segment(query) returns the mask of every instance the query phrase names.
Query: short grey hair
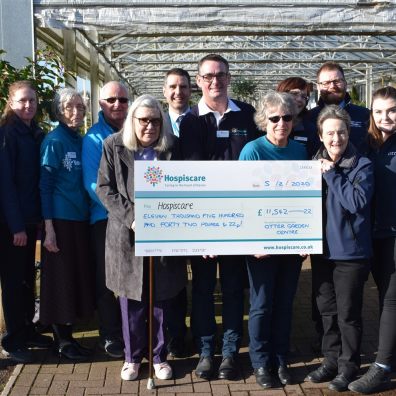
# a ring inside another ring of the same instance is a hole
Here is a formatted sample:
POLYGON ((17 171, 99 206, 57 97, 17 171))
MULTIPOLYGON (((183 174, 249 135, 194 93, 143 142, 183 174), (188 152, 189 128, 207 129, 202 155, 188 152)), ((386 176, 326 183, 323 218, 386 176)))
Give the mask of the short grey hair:
POLYGON ((109 81, 101 87, 99 96, 100 100, 107 99, 106 95, 105 95, 109 87, 113 86, 117 86, 122 89, 125 90, 126 97, 129 98, 129 91, 126 85, 119 81, 111 80, 113 81, 109 81))
POLYGON ((63 88, 57 91, 55 95, 54 99, 52 103, 52 111, 55 119, 59 121, 64 114, 64 104, 68 102, 72 99, 76 97, 80 97, 86 113, 86 105, 84 99, 80 93, 73 88, 67 87, 68 88, 63 88))
POLYGON ((265 131, 267 126, 268 120, 268 110, 275 108, 280 108, 284 111, 296 118, 298 110, 293 96, 288 93, 282 92, 273 91, 269 91, 259 102, 257 108, 254 118, 255 122, 259 129, 265 131))
POLYGON ((137 109, 141 107, 145 107, 157 110, 159 112, 161 120, 161 127, 158 141, 154 149, 159 152, 164 152, 168 150, 170 146, 170 124, 165 121, 165 117, 160 102, 154 97, 150 95, 141 95, 131 105, 122 129, 121 130, 123 143, 126 148, 133 151, 138 151, 141 147, 137 138, 133 118, 137 109))
POLYGON ((348 113, 337 105, 328 105, 323 108, 323 110, 319 113, 317 121, 317 127, 319 136, 322 137, 323 131, 323 123, 328 119, 337 119, 343 121, 347 129, 349 135, 350 133, 351 119, 348 113))

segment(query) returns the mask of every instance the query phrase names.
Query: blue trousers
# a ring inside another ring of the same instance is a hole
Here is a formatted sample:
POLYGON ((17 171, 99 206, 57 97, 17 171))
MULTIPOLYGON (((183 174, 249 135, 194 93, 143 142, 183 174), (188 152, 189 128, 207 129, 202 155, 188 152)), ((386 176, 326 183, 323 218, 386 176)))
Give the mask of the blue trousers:
POLYGON ((243 321, 244 293, 244 282, 246 271, 246 266, 243 256, 221 256, 215 259, 204 259, 201 257, 192 257, 192 330, 197 348, 201 356, 212 356, 215 351, 216 325, 215 318, 215 306, 213 293, 216 285, 217 277, 217 263, 219 263, 219 270, 222 295, 223 342, 222 353, 224 357, 229 357, 238 353, 242 337, 243 321))
POLYGON ((252 256, 247 256, 247 263, 250 287, 250 306, 248 327, 250 339, 249 350, 250 357, 253 368, 287 365, 287 358, 291 328, 293 302, 296 291, 303 258, 296 255, 283 255, 281 256, 271 256, 261 259, 257 259, 252 256))

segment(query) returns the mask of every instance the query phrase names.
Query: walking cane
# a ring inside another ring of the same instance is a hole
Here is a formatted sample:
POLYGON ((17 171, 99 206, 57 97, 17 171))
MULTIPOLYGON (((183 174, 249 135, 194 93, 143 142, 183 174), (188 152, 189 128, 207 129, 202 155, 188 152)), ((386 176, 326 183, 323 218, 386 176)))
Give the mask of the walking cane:
POLYGON ((149 334, 148 346, 149 370, 149 376, 147 384, 147 389, 155 389, 155 384, 153 376, 154 376, 153 367, 153 329, 154 307, 154 259, 151 255, 149 258, 149 316, 148 320, 149 334))

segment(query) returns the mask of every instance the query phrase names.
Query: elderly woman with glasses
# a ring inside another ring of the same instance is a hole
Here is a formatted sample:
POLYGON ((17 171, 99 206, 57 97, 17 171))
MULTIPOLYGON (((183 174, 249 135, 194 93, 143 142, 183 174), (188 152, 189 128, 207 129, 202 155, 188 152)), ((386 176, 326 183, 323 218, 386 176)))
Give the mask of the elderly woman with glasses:
POLYGON ((89 249, 88 198, 83 185, 81 158, 82 138, 79 131, 85 116, 86 108, 82 97, 75 89, 65 88, 57 92, 53 104, 53 112, 60 125, 47 135, 41 146, 41 176, 40 185, 43 217, 45 221, 45 231, 42 254, 40 321, 46 325, 52 325, 57 352, 64 357, 78 361, 87 359, 90 351, 80 345, 72 336, 72 325, 79 319, 88 318, 94 311, 93 271, 89 249))
MULTIPOLYGON (((249 353, 257 383, 264 388, 270 388, 274 386, 280 381, 284 386, 293 383, 291 375, 287 367, 287 360, 292 314, 292 307, 302 263, 302 258, 298 255, 258 255, 253 257, 247 257, 247 263, 250 287, 249 336, 250 336, 249 353)), ((259 104, 255 117, 256 124, 261 130, 266 131, 265 135, 247 144, 243 149, 240 155, 239 160, 307 160, 307 154, 304 146, 289 138, 292 129, 293 121, 297 112, 295 101, 291 95, 273 91, 266 94, 259 104)))
MULTIPOLYGON (((148 302, 148 259, 135 255, 134 235, 135 223, 134 200, 134 162, 140 160, 174 160, 179 158, 178 151, 177 138, 171 133, 170 124, 166 123, 160 103, 151 95, 144 95, 139 97, 132 103, 123 127, 120 132, 112 135, 105 140, 103 153, 99 169, 96 192, 108 211, 108 222, 106 234, 106 249, 105 258, 107 287, 119 296, 122 318, 122 327, 125 346, 125 362, 121 371, 121 378, 125 380, 135 380, 138 376, 142 359, 147 356, 148 341, 147 332, 148 302)), ((155 290, 153 356, 155 376, 160 379, 172 379, 172 369, 166 360, 167 352, 164 337, 164 318, 168 300, 176 296, 186 284, 186 266, 176 258, 157 257, 155 261, 155 290)))

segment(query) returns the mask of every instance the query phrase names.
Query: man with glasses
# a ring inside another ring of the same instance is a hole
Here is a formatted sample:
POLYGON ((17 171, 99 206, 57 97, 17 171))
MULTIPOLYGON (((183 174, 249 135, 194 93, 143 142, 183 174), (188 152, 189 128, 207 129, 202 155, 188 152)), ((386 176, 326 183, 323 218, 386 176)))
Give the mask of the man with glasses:
POLYGON ((316 132, 317 128, 316 123, 319 114, 323 108, 327 105, 335 104, 347 111, 351 118, 351 123, 350 142, 361 152, 365 151, 366 138, 369 122, 369 110, 364 107, 356 105, 351 102, 351 98, 347 91, 347 83, 345 79, 343 68, 338 64, 334 62, 326 62, 320 68, 317 73, 317 85, 320 97, 317 106, 309 111, 308 117, 309 123, 309 127, 314 134, 316 140, 314 146, 316 150, 320 147, 320 142, 316 132))
MULTIPOLYGON (((201 59, 198 65, 197 84, 202 89, 202 97, 199 102, 183 120, 180 127, 180 140, 182 156, 185 160, 238 160, 240 152, 246 143, 259 137, 253 117, 255 110, 251 105, 228 98, 228 90, 231 78, 228 61, 218 54, 210 54, 201 59)), ((200 359, 195 372, 198 377, 209 379, 214 375, 213 356, 215 352, 216 325, 213 293, 216 285, 217 263, 219 263, 219 273, 222 292, 223 345, 222 350, 223 359, 218 372, 219 379, 235 379, 238 374, 236 360, 242 336, 244 283, 247 278, 244 256, 223 256, 215 258, 203 258, 195 255, 192 259, 192 330, 200 355, 200 359)))
POLYGON ((90 210, 91 238, 96 267, 96 299, 99 321, 100 345, 110 357, 119 358, 124 356, 121 328, 120 306, 113 292, 106 287, 105 276, 105 238, 107 222, 107 212, 97 196, 95 191, 98 170, 102 153, 102 148, 104 139, 122 128, 124 121, 127 115, 129 98, 127 87, 116 81, 110 81, 101 88, 99 101, 101 109, 97 122, 89 129, 83 140, 82 155, 82 161, 84 185, 90 197, 90 210))

